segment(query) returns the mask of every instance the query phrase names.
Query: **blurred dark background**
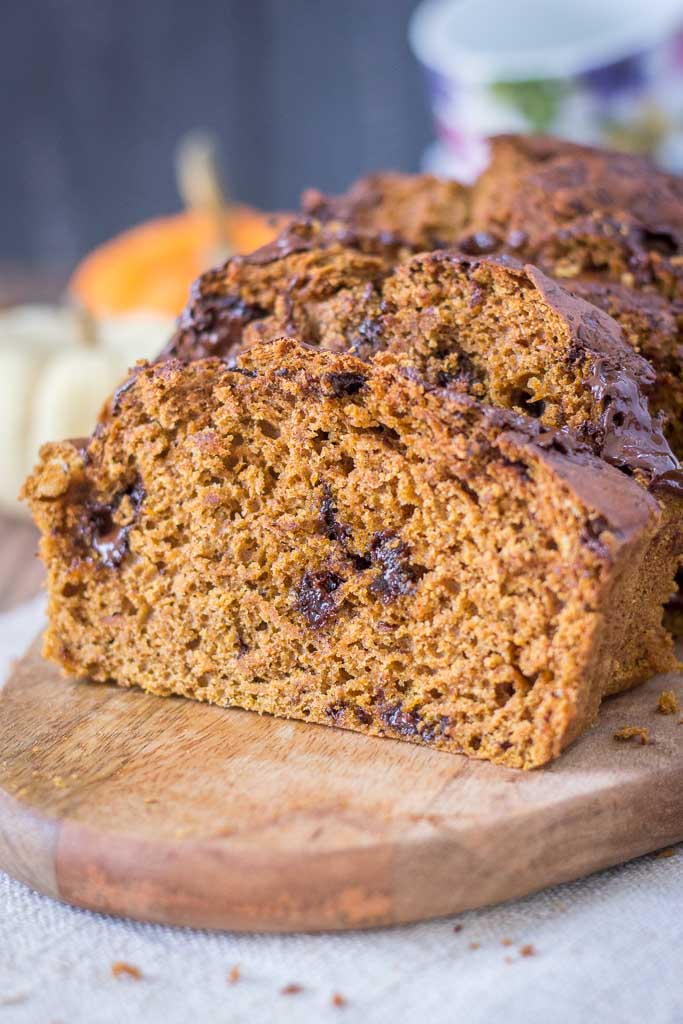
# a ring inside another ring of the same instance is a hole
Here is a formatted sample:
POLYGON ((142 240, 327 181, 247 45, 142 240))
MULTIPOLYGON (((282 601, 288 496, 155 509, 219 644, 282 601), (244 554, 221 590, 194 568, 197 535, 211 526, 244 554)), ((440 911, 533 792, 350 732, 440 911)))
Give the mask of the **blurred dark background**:
POLYGON ((4 134, 0 172, 0 262, 68 270, 88 249, 136 221, 180 208, 173 168, 174 146, 183 132, 206 127, 219 135, 221 169, 234 197, 271 209, 292 207, 304 186, 338 191, 362 171, 381 166, 414 171, 432 131, 421 75, 407 44, 407 22, 417 0, 123 0, 26 0, 2 5, 0 119, 4 134))

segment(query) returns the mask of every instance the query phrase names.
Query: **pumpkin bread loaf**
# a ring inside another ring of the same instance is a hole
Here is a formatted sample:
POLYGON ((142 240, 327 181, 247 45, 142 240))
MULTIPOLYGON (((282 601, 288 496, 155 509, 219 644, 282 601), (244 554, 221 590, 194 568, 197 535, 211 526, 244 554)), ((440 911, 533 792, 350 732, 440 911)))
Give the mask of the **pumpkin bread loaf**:
POLYGON ((660 616, 670 587, 671 531, 655 498, 626 475, 531 417, 492 407, 454 389, 425 386, 389 351, 369 362, 285 340, 247 349, 232 366, 217 358, 142 364, 116 397, 89 442, 47 444, 24 490, 42 534, 41 551, 49 571, 50 611, 44 651, 70 674, 130 686, 414 741, 525 769, 549 762, 593 721, 602 698, 676 664, 660 616))

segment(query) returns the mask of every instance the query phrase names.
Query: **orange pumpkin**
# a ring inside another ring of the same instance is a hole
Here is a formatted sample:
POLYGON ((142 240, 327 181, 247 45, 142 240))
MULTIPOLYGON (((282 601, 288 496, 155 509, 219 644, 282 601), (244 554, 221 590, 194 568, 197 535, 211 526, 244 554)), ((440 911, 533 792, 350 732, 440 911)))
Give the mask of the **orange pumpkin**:
POLYGON ((127 230, 94 250, 76 268, 69 285, 70 294, 95 317, 147 311, 175 317, 186 304, 191 284, 198 275, 225 256, 225 250, 240 253, 249 252, 272 239, 285 221, 284 215, 268 215, 245 206, 226 206, 222 216, 224 227, 214 214, 206 210, 192 209, 170 216, 151 220, 127 230))

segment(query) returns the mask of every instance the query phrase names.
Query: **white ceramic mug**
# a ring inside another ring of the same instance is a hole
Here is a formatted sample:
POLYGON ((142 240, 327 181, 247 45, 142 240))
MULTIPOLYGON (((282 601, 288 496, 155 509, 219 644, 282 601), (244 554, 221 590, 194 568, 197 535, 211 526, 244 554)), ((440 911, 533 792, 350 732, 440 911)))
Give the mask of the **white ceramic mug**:
POLYGON ((683 0, 432 0, 423 0, 410 21, 410 42, 426 73, 438 140, 425 156, 426 169, 471 181, 487 162, 486 136, 505 131, 542 132, 588 143, 647 153, 672 170, 683 170, 683 0))

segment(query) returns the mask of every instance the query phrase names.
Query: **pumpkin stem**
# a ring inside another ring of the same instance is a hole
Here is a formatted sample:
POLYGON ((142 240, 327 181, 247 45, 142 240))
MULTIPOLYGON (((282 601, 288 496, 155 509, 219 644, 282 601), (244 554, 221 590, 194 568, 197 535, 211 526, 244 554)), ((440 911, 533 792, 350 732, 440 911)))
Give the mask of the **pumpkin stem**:
POLYGON ((205 214, 213 223, 215 235, 215 251, 209 254, 207 266, 228 257, 232 251, 226 214, 228 205, 227 199, 218 168, 216 137, 208 132, 196 131, 186 134, 178 143, 175 160, 178 189, 186 208, 205 214))
POLYGON ((77 339, 83 347, 94 348, 98 346, 98 332, 97 321, 94 315, 86 306, 79 302, 75 301, 70 303, 72 306, 76 323, 77 339))

